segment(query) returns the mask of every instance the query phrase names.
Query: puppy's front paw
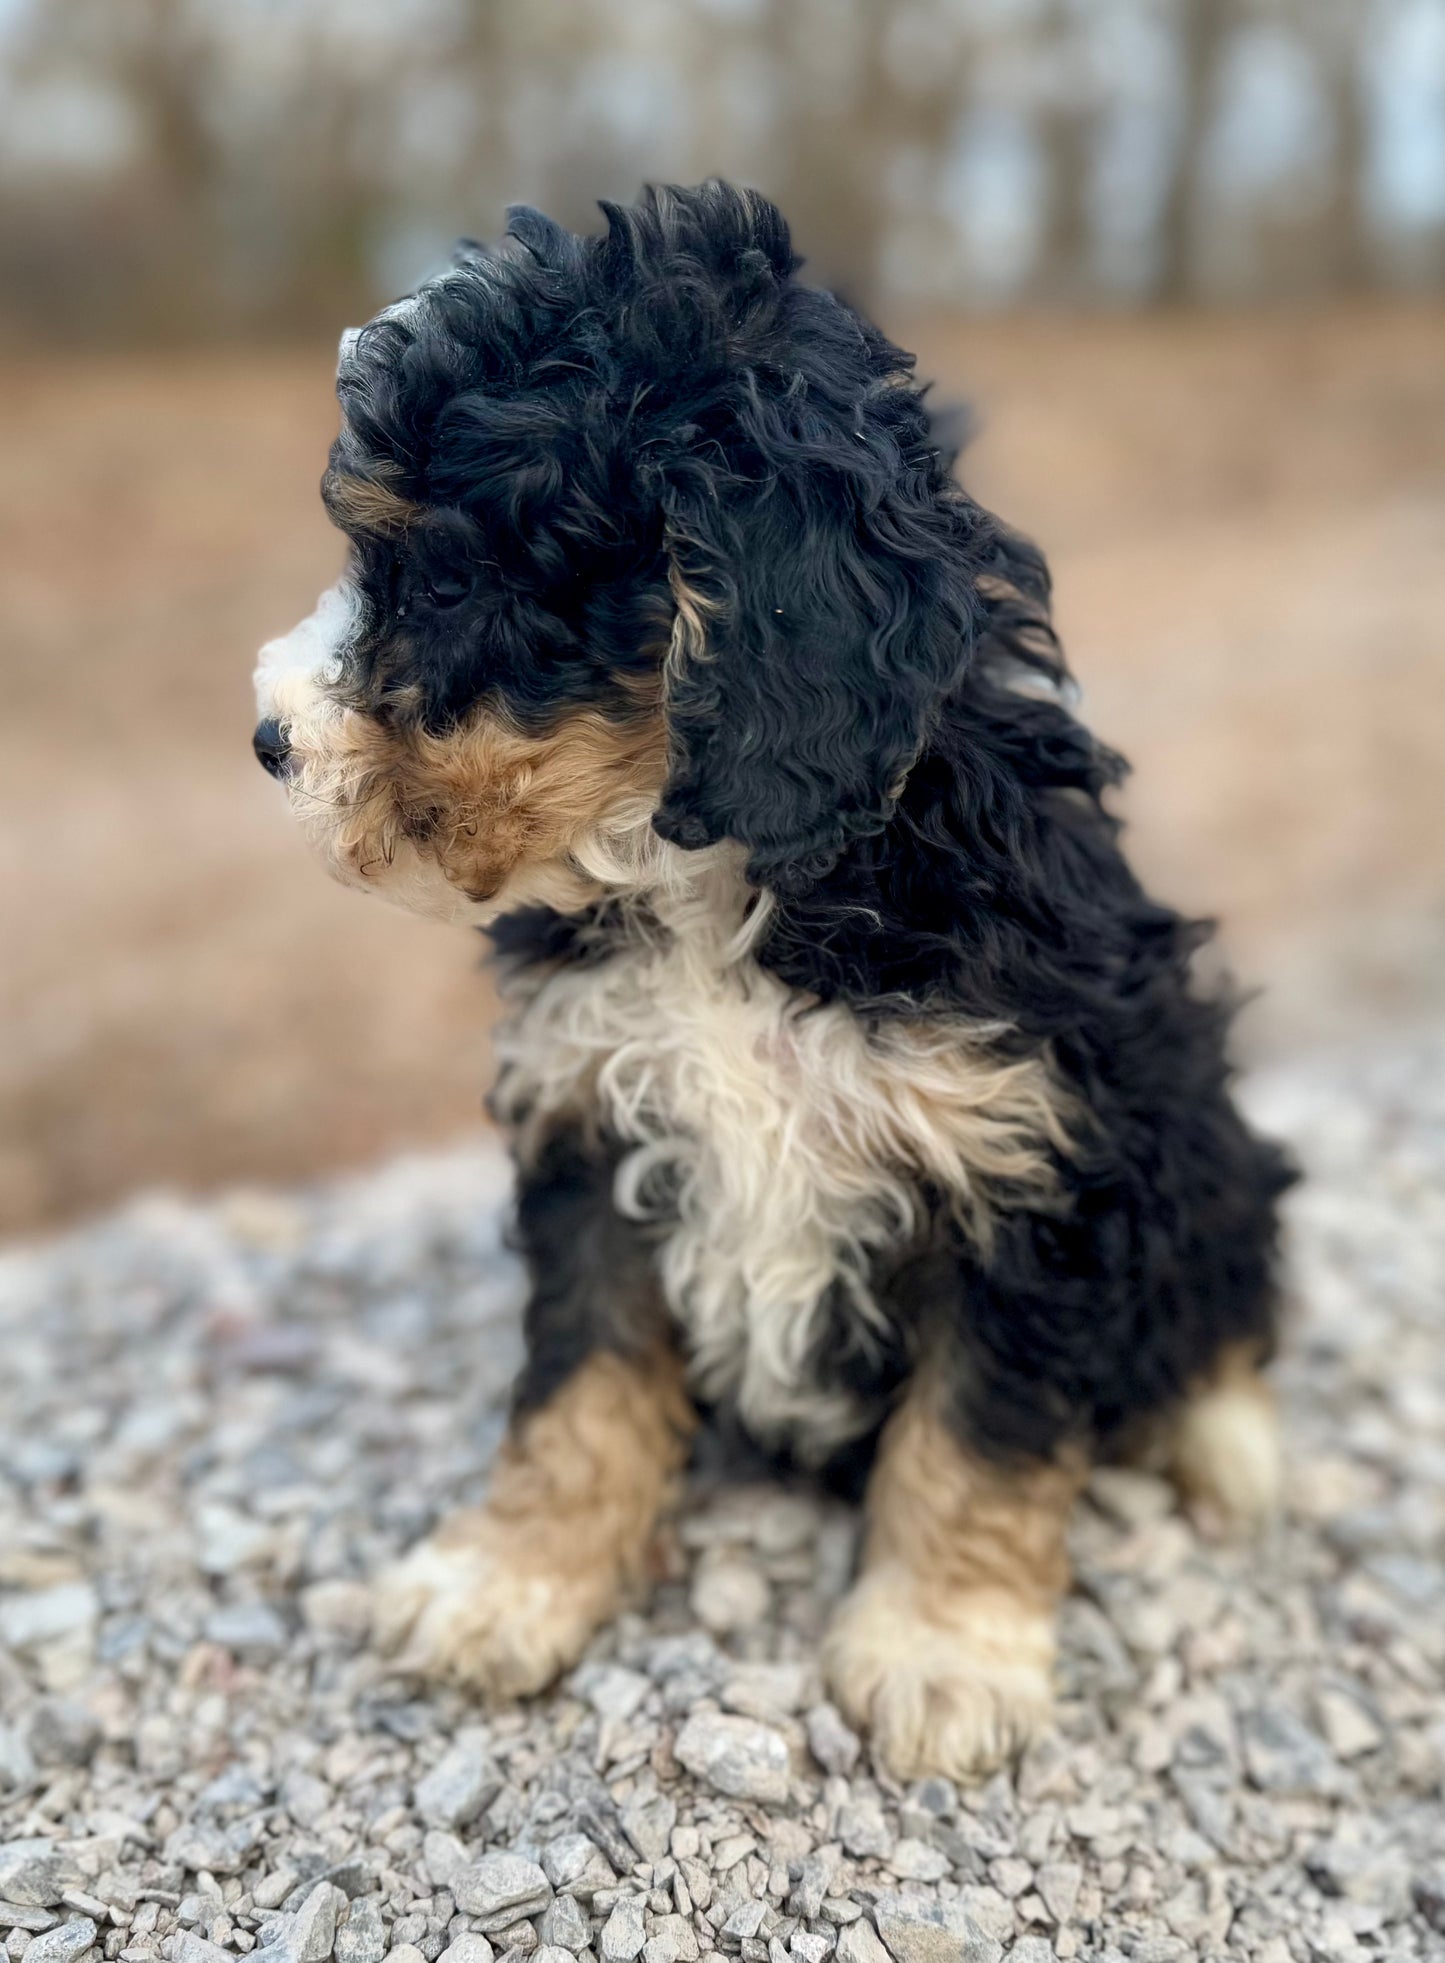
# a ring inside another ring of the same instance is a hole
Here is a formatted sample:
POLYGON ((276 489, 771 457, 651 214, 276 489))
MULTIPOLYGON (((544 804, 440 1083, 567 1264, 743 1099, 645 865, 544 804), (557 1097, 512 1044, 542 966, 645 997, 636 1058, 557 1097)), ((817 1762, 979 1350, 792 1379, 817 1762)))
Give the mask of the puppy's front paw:
POLYGON ((927 1590, 902 1566, 885 1563, 866 1572, 840 1607, 825 1644, 824 1669, 838 1703, 859 1728, 870 1730, 875 1754, 898 1780, 935 1774, 961 1779, 981 1778, 1027 1745, 1049 1722, 1052 1710, 1053 1627, 1050 1618, 1000 1591, 982 1589, 952 1594, 927 1590))
POLYGON ((380 1646, 393 1653, 398 1669, 454 1681, 491 1698, 513 1698, 536 1694, 577 1661, 595 1630, 615 1608, 619 1580, 611 1563, 581 1562, 569 1572, 540 1558, 516 1522, 495 1517, 484 1507, 455 1517, 381 1576, 376 1585, 375 1619, 380 1646))

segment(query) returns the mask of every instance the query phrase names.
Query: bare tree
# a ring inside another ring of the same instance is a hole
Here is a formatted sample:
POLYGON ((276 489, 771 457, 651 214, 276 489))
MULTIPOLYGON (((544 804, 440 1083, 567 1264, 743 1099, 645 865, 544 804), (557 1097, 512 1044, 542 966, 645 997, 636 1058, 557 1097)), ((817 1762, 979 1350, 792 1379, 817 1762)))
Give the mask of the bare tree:
POLYGON ((1322 219, 1323 234, 1322 273, 1325 284, 1352 290, 1370 286, 1375 269, 1366 192, 1370 137, 1361 74, 1362 37, 1368 30, 1366 10, 1354 0, 1312 0, 1310 12, 1300 24, 1315 35, 1321 48, 1326 96, 1329 104, 1333 139, 1322 219))
POLYGON ((1068 0, 1055 0, 1042 25, 1050 63, 1049 86, 1038 126, 1045 168, 1044 210, 1038 261, 1040 286, 1050 297, 1077 298, 1091 285, 1093 232, 1090 200, 1098 109, 1087 86, 1080 86, 1080 53, 1075 40, 1076 15, 1068 0))
POLYGON ((1233 22, 1233 0, 1180 0, 1178 29, 1179 43, 1180 106, 1177 130, 1160 218, 1154 294, 1164 304, 1178 304, 1192 297, 1197 273, 1196 230, 1200 220, 1205 159, 1217 104, 1217 90, 1223 56, 1233 22))
POLYGON ((935 158, 943 151, 965 92, 966 50, 945 9, 938 23, 937 60, 927 67, 889 53, 890 0, 854 0, 855 46, 846 101, 817 87, 810 36, 828 29, 829 9, 793 0, 771 0, 765 18, 767 57, 785 81, 787 108, 777 139, 779 162, 776 190, 801 245, 820 274, 865 306, 877 301, 887 232, 895 217, 892 196, 893 163, 907 149, 935 158))

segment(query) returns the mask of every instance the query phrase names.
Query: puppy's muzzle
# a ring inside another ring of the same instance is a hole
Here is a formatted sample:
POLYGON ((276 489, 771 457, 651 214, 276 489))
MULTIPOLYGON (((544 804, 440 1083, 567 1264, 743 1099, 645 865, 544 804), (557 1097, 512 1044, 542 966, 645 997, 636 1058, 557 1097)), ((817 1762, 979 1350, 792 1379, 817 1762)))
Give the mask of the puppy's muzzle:
POLYGON ((273 718, 266 718, 257 725, 253 737, 253 750, 262 767, 277 781, 285 781, 290 775, 291 747, 278 721, 273 718))

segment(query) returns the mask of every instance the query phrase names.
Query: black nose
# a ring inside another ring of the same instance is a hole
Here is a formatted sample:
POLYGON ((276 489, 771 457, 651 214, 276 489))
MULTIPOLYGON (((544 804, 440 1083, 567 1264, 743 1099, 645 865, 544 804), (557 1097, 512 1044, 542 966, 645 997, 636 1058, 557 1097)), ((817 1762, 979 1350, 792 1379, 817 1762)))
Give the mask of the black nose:
POLYGON ((277 719, 267 718, 257 725, 253 738, 253 749, 258 760, 268 773, 279 780, 287 777, 291 750, 277 719))

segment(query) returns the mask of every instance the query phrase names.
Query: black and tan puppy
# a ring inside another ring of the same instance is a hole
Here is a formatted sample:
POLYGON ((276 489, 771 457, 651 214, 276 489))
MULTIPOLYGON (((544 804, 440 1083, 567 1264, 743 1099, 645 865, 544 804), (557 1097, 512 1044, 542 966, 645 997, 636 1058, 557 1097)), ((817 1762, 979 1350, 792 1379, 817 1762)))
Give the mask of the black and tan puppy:
POLYGON ((761 197, 719 185, 651 192, 582 239, 524 208, 497 249, 466 246, 449 271, 342 342, 341 421, 323 495, 351 542, 349 570, 310 620, 262 653, 257 749, 337 874, 357 886, 491 930, 509 997, 495 1107, 516 1138, 521 1238, 533 1271, 528 1360, 488 1502, 416 1549, 382 1591, 390 1637, 410 1661, 499 1694, 534 1692, 570 1663, 641 1574, 657 1516, 686 1457, 699 1406, 721 1408, 783 1459, 867 1479, 867 1545, 824 1658, 835 1694, 897 1774, 978 1772, 1027 1739, 1046 1717, 1068 1511, 1091 1459, 1163 1431, 1185 1484, 1223 1513, 1247 1519, 1269 1505, 1276 1475, 1272 1414, 1255 1371, 1272 1346, 1275 1202, 1289 1175, 1229 1102, 1224 1007, 1190 986, 1199 929, 1146 897, 1126 867, 1102 799, 1123 768, 1071 715, 1040 556, 959 489, 905 354, 837 298, 799 283, 785 223, 761 197))

